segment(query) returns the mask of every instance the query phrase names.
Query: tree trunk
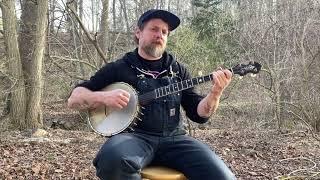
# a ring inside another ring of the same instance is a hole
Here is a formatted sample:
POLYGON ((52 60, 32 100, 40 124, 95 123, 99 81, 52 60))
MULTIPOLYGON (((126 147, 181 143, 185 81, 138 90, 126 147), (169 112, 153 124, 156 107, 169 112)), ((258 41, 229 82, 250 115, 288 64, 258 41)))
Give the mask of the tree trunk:
MULTIPOLYGON (((84 13, 83 2, 84 4, 83 0, 79 0, 79 4, 78 2, 79 8, 79 17, 82 22, 83 22, 83 17, 84 13)), ((77 57, 80 59, 84 58, 83 57, 83 45, 81 45, 79 46, 77 51, 78 55, 77 57)), ((79 63, 80 73, 82 77, 85 77, 86 71, 85 73, 85 69, 83 63, 79 63)), ((78 30, 79 36, 81 40, 79 41, 83 41, 83 32, 82 28, 78 28, 78 30)))
MULTIPOLYGON (((67 26, 70 37, 70 40, 73 41, 74 41, 74 38, 76 38, 76 32, 79 28, 78 22, 73 18, 71 14, 70 13, 67 17, 68 26, 67 26)), ((67 3, 71 4, 69 6, 73 8, 76 12, 78 8, 78 4, 77 1, 72 0, 68 0, 67 3)), ((75 43, 75 48, 77 48, 76 44, 75 43)))
POLYGON ((50 0, 50 23, 49 21, 50 25, 50 34, 54 34, 54 26, 55 18, 55 14, 56 0, 50 0))
MULTIPOLYGON (((109 31, 108 20, 108 16, 109 10, 108 12, 109 6, 109 0, 102 0, 102 4, 103 6, 101 19, 100 24, 100 33, 99 44, 104 54, 107 54, 108 48, 108 37, 109 31)), ((105 62, 102 58, 101 61, 99 63, 100 66, 105 62)))
MULTIPOLYGON (((83 20, 84 9, 83 6, 83 0, 79 0, 79 17, 82 22, 83 20)), ((82 30, 83 29, 79 28, 79 33, 82 38, 82 30)))
POLYGON ((117 19, 116 14, 116 0, 113 0, 113 5, 112 3, 113 7, 112 5, 113 13, 113 31, 116 32, 117 26, 116 17, 117 19))
POLYGON ((32 55, 31 77, 31 83, 30 92, 27 110, 26 123, 27 127, 43 127, 43 122, 41 105, 41 101, 43 86, 43 76, 42 76, 44 52, 45 48, 46 32, 47 23, 46 16, 48 8, 48 0, 40 0, 42 1, 37 1, 36 10, 37 17, 35 33, 34 39, 35 43, 34 51, 32 55))
POLYGON ((24 80, 19 50, 18 43, 16 28, 16 20, 15 7, 14 0, 5 0, 0 4, 2 12, 3 18, 4 35, 6 51, 7 58, 9 62, 9 70, 11 77, 14 81, 13 83, 14 85, 13 91, 11 92, 10 107, 9 113, 12 123, 15 127, 20 128, 24 125, 26 110, 26 94, 24 84, 24 80))
POLYGON ((181 14, 181 7, 180 3, 181 5, 180 0, 177 0, 176 3, 176 9, 177 7, 176 12, 177 16, 180 16, 181 14))
POLYGON ((131 36, 130 33, 130 26, 129 24, 127 10, 126 5, 126 1, 122 0, 120 0, 121 10, 122 8, 123 13, 126 26, 128 39, 129 41, 131 36))
POLYGON ((92 23, 91 21, 92 25, 92 32, 95 32, 96 31, 95 26, 95 15, 96 11, 95 10, 95 6, 96 4, 94 0, 92 0, 91 3, 91 17, 92 23))
POLYGON ((26 91, 28 96, 27 103, 26 118, 24 126, 21 128, 38 128, 43 126, 41 103, 42 92, 43 86, 42 74, 43 66, 43 57, 45 46, 46 32, 47 22, 48 0, 43 0, 34 2, 33 0, 26 0, 23 7, 21 18, 22 22, 21 31, 19 38, 21 56, 20 56, 23 61, 23 67, 25 75, 26 83, 26 91))

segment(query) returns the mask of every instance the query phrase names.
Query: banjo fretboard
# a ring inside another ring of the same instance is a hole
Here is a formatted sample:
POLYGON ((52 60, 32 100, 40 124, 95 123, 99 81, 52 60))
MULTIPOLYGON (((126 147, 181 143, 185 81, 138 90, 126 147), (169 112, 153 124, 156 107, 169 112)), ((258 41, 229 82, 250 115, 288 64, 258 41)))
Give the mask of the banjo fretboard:
POLYGON ((212 74, 208 75, 185 80, 155 89, 154 90, 141 95, 140 94, 138 98, 140 104, 146 104, 151 101, 155 99, 159 98, 176 93, 193 87, 198 85, 212 80, 213 76, 212 74))

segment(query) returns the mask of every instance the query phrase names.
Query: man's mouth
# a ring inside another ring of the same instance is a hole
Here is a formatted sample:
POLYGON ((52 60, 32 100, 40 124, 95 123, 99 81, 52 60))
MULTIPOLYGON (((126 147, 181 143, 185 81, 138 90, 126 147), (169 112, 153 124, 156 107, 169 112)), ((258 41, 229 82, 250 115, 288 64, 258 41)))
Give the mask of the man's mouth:
POLYGON ((157 45, 163 46, 162 45, 164 44, 162 42, 158 41, 156 42, 151 43, 157 45))

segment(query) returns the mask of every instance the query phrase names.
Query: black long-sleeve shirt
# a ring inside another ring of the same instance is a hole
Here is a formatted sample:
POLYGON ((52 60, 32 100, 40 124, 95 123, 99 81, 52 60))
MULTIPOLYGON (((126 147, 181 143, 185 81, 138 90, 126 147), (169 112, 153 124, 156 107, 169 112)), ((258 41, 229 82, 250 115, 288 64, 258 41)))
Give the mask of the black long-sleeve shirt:
MULTIPOLYGON (((183 80, 190 79, 191 75, 183 65, 175 60, 171 55, 166 52, 163 55, 161 59, 154 61, 149 61, 142 58, 138 53, 136 48, 136 50, 128 53, 120 59, 113 62, 108 63, 98 71, 87 81, 85 81, 77 85, 88 89, 94 91, 98 91, 107 86, 113 83, 118 82, 124 82, 129 84, 135 88, 137 84, 138 78, 136 72, 133 67, 138 67, 142 69, 147 69, 153 71, 162 71, 169 68, 172 64, 176 63, 179 72, 178 76, 183 80)), ((185 111, 188 118, 195 122, 200 123, 204 123, 208 121, 208 118, 204 118, 199 116, 197 112, 197 107, 199 103, 204 97, 195 92, 193 87, 182 91, 181 105, 185 111)))

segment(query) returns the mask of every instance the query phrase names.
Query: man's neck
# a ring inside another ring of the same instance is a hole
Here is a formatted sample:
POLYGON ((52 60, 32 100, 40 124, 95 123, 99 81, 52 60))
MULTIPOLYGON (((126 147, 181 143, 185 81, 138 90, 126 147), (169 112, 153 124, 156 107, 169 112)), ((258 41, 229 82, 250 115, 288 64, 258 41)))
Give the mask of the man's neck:
POLYGON ((143 58, 146 60, 154 61, 155 60, 159 60, 162 56, 162 55, 158 57, 154 57, 147 54, 140 48, 138 48, 138 54, 143 58))

